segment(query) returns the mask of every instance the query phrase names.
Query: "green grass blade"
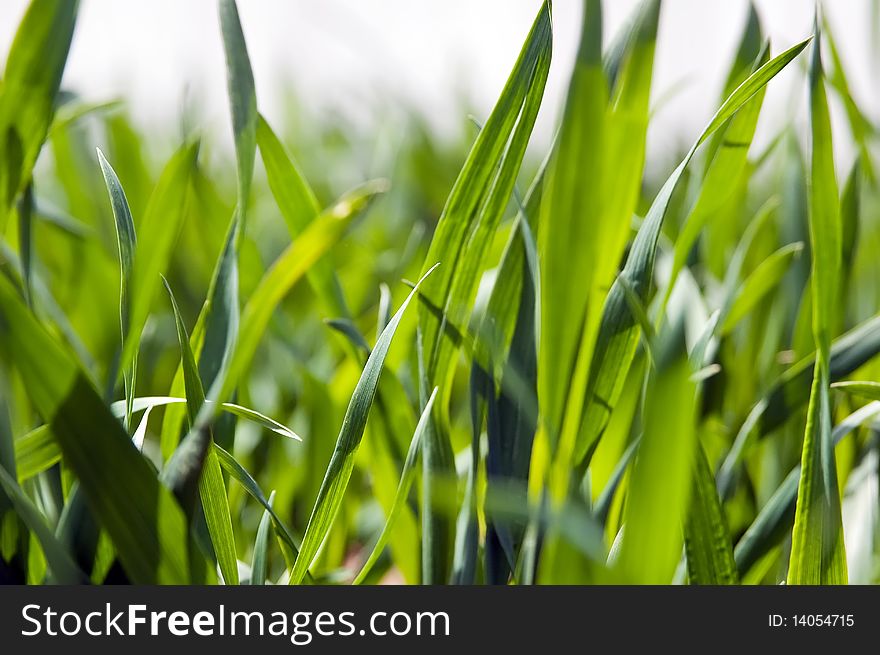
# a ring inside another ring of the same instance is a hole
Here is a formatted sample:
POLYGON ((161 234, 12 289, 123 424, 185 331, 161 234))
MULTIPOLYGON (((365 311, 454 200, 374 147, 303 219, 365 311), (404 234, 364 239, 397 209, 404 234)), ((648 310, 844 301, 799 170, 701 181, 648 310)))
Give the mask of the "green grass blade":
MULTIPOLYGON (((288 155, 280 141, 264 117, 259 116, 256 136, 270 189, 286 223, 292 239, 297 239, 313 220, 321 214, 320 207, 314 193, 292 158, 288 155)), ((325 257, 316 262, 308 274, 308 279, 322 302, 325 310, 333 317, 349 318, 349 311, 329 257, 325 257)))
MULTIPOLYGON (((198 447, 202 464, 201 471, 196 466, 188 470, 198 481, 199 493, 214 551, 224 580, 226 584, 237 585, 239 581, 234 537, 225 483, 216 455, 211 447, 211 437, 208 431, 199 431, 193 436, 199 436, 201 442, 198 447)), ((187 332, 174 295, 168 282, 163 278, 173 309, 181 355, 187 399, 187 414, 191 428, 195 426, 196 419, 205 401, 204 393, 187 332)), ((173 481, 171 486, 176 486, 180 481, 173 481)))
MULTIPOLYGON (((627 371, 632 361, 638 341, 639 329, 629 310, 622 285, 615 281, 605 301, 586 393, 587 406, 575 450, 576 462, 588 463, 621 392, 627 371)), ((729 95, 679 165, 667 180, 655 198, 636 236, 621 274, 637 292, 645 304, 648 298, 659 236, 673 193, 679 185, 684 171, 699 146, 721 127, 777 74, 802 52, 811 39, 807 39, 776 56, 753 73, 729 95)))
POLYGON ((5 232, 7 217, 17 197, 31 182, 32 170, 48 133, 55 111, 57 95, 73 35, 79 4, 78 0, 32 0, 18 28, 8 54, 0 88, 0 200, 0 235, 5 232))
POLYGON ((714 476, 701 446, 696 455, 694 465, 694 487, 691 493, 690 507, 685 525, 685 547, 688 575, 691 584, 708 585, 728 585, 737 584, 738 578, 730 535, 717 490, 714 476))
POLYGON ((802 467, 792 539, 792 546, 787 584, 847 584, 847 574, 839 491, 831 432, 830 381, 830 351, 841 264, 841 243, 842 235, 837 184, 835 175, 830 121, 822 71, 818 37, 814 43, 809 77, 812 150, 809 195, 809 217, 812 260, 811 279, 812 283, 813 331, 817 352, 816 365, 808 410, 802 457, 802 467))
POLYGON ((397 519, 408 500, 411 488, 416 475, 416 467, 422 436, 427 429, 432 409, 437 392, 436 387, 430 396, 417 425, 402 469, 400 479, 391 510, 388 515, 384 526, 370 554, 351 584, 359 585, 364 581, 381 555, 388 542, 397 519))
POLYGON ((237 166, 239 216, 243 222, 253 176, 256 148, 256 137, 258 118, 254 80, 248 53, 235 0, 219 0, 219 12, 226 63, 228 92, 232 117, 237 166))
MULTIPOLYGON (((135 229, 129 205, 121 184, 115 172, 98 148, 97 155, 110 198, 115 223, 121 275, 120 286, 120 319, 122 346, 124 350, 129 340, 129 327, 132 279, 132 274, 136 249, 136 240, 135 229)), ((123 425, 126 431, 130 431, 131 415, 131 403, 135 393, 134 386, 136 381, 137 359, 135 354, 131 360, 131 366, 123 368, 125 396, 127 402, 123 425)))
MULTIPOLYGON (((268 550, 270 538, 270 532, 272 528, 272 517, 268 510, 265 510, 259 524, 256 537, 252 561, 250 585, 264 585, 266 581, 268 557, 268 550)), ((270 495, 268 502, 271 507, 275 493, 273 491, 270 495)))
MULTIPOLYGON (((723 461, 718 473, 719 492, 726 499, 733 488, 736 472, 748 447, 756 437, 764 435, 781 426, 796 411, 808 402, 816 361, 815 352, 791 367, 775 381, 761 399, 755 405, 741 426, 733 445, 723 461)), ((830 351, 830 379, 833 383, 852 373, 880 352, 880 317, 875 317, 863 323, 835 340, 830 351)))
MULTIPOLYGON (((761 509, 758 515, 737 543, 734 553, 737 566, 740 576, 744 576, 758 560, 787 535, 794 521, 801 466, 799 465, 794 468, 761 509)), ((877 417, 880 412, 880 402, 872 402, 849 415, 833 429, 832 440, 835 446, 846 436, 861 425, 877 417)))
POLYGON ((131 580, 141 584, 170 583, 184 584, 189 581, 188 530, 185 517, 172 495, 161 485, 152 469, 133 445, 129 437, 67 353, 53 341, 28 311, 9 282, 0 275, 0 336, 6 346, 4 356, 9 357, 21 374, 28 395, 38 412, 46 418, 61 448, 66 463, 77 476, 94 516, 107 531, 131 580))
POLYGON ((250 296, 243 312, 236 344, 231 356, 228 370, 221 379, 222 383, 216 395, 221 400, 229 397, 249 366, 276 307, 292 288, 330 248, 334 246, 354 219, 367 208, 377 194, 384 192, 388 185, 383 181, 374 181, 363 185, 348 193, 307 227, 305 231, 276 260, 250 296))
POLYGON ((182 227, 191 175, 195 167, 199 146, 196 142, 183 146, 174 154, 165 167, 147 203, 139 228, 138 242, 131 273, 129 308, 129 338, 123 345, 123 350, 120 360, 124 368, 136 355, 139 341, 157 291, 160 285, 160 276, 165 273, 182 227))
POLYGON ((568 393, 577 394, 574 378, 578 350, 584 330, 596 269, 600 266, 602 239, 602 191, 604 164, 604 142, 608 86, 602 66, 602 9, 600 0, 589 0, 585 5, 579 48, 569 87, 554 160, 549 164, 538 232, 538 248, 541 267, 541 330, 538 354, 538 393, 542 414, 542 422, 554 444, 559 440, 568 393))
POLYGON ((364 367, 363 372, 353 393, 326 473, 308 523, 301 548, 290 576, 290 584, 300 583, 310 567, 317 552, 327 535, 338 511, 354 465, 354 456, 362 438, 369 410, 376 393, 378 382, 391 341, 406 309, 421 284, 434 269, 436 264, 421 278, 382 333, 364 367))
POLYGON ((457 346, 447 335, 444 324, 466 325, 485 253, 510 197, 542 96, 548 72, 552 46, 549 3, 544 2, 501 95, 472 148, 447 200, 426 257, 424 270, 441 260, 443 268, 426 281, 422 294, 432 306, 443 310, 439 316, 420 303, 419 318, 426 378, 423 385, 427 389, 437 385, 440 389, 437 410, 445 407, 451 377, 450 365, 457 346))
POLYGON ((0 466, 0 486, 12 503, 18 515, 36 537, 42 547, 50 572, 50 580, 57 584, 82 584, 88 581, 88 577, 80 570, 65 547, 58 539, 46 523, 44 517, 38 508, 24 492, 4 468, 0 466))
POLYGON ((299 551, 299 543, 284 523, 276 513, 259 486, 250 474, 233 456, 218 445, 214 444, 214 449, 220 464, 227 473, 241 484, 244 489, 271 515, 275 530, 282 544, 282 548, 288 568, 292 568, 296 557, 299 551))
POLYGON ((673 327, 668 336, 658 344, 658 359, 646 395, 643 421, 644 432, 630 478, 624 517, 624 534, 616 566, 624 581, 641 584, 670 584, 681 557, 682 540, 681 525, 685 518, 692 485, 693 464, 698 443, 695 429, 696 385, 692 379, 684 341, 683 326, 673 327))
POLYGON ((731 300, 730 306, 718 330, 721 336, 728 334, 742 318, 743 318, 769 294, 781 281, 783 277, 788 271, 791 263, 800 253, 803 249, 803 244, 799 242, 782 247, 772 254, 757 267, 746 279, 731 300))
MULTIPOLYGON (((765 87, 755 94, 717 135, 713 143, 718 142, 713 158, 700 185, 699 195, 685 222, 682 232, 676 240, 673 267, 666 295, 670 295, 678 274, 684 266, 701 232, 713 217, 718 215, 736 191, 740 177, 747 172, 748 154, 755 132, 764 97, 765 87)), ((769 59, 769 45, 762 50, 752 69, 757 69, 769 59)), ((749 38, 746 33, 743 38, 749 38)))

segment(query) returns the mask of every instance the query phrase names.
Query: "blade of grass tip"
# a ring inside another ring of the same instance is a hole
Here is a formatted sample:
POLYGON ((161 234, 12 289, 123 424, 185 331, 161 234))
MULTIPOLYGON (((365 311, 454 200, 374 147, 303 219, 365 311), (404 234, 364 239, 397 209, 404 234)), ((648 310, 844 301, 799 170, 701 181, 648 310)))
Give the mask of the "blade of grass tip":
MULTIPOLYGON (((193 430, 193 436, 200 438, 194 446, 202 463, 201 469, 191 468, 190 473, 198 479, 198 487, 208 529, 224 582, 236 586, 239 582, 235 543, 225 483, 216 455, 211 447, 212 439, 209 429, 193 430)), ((191 429, 196 427, 196 419, 205 401, 204 392, 184 324, 170 286, 163 276, 163 281, 172 304, 183 365, 187 402, 187 413, 191 429)), ((179 480, 170 484, 180 484, 179 480)))
POLYGON ((256 150, 258 115, 257 111, 255 85, 249 57, 235 0, 219 0, 218 6, 227 70, 227 82, 232 118, 237 165, 238 193, 238 211, 243 223, 252 180, 256 150))
MULTIPOLYGON (((20 482, 46 470, 59 461, 61 457, 61 451, 49 425, 42 425, 14 440, 15 457, 18 465, 17 475, 20 482)), ((280 436, 302 442, 301 437, 284 425, 252 409, 231 403, 224 403, 220 405, 221 411, 228 412, 262 427, 280 436)), ((177 404, 186 404, 186 398, 166 397, 142 397, 134 399, 132 411, 136 413, 144 410, 145 414, 139 425, 139 431, 146 430, 146 414, 156 407, 177 404)), ((119 401, 111 404, 111 412, 120 419, 125 413, 125 401, 119 401)), ((138 445, 136 437, 140 438, 140 434, 137 430, 132 442, 138 445)))
POLYGON ((376 343, 353 393, 328 467, 309 520, 300 551, 290 576, 290 584, 299 584, 310 567, 315 556, 328 533, 338 511, 354 465, 354 457, 363 435, 368 413, 377 389, 379 377, 394 334, 407 307, 421 284, 436 269, 434 265, 419 281, 393 317, 376 343))
POLYGON ((123 369, 136 357, 138 344, 160 283, 160 277, 168 265, 183 224, 191 177, 195 168, 199 150, 199 143, 191 143, 183 146, 175 153, 164 168, 154 190, 150 196, 139 225, 137 248, 131 273, 128 334, 128 340, 124 343, 120 363, 123 369))
MULTIPOLYGON (((676 240, 673 267, 665 296, 664 307, 668 299, 679 273, 684 266, 702 230, 729 200, 738 187, 738 179, 747 172, 749 150, 754 137, 764 97, 764 88, 739 110, 726 127, 719 131, 711 143, 711 159, 701 183, 698 197, 685 220, 682 232, 676 240)), ((769 59, 769 43, 766 41, 752 61, 735 60, 728 77, 730 80, 747 78, 746 73, 754 72, 769 59)), ((753 30, 757 17, 754 6, 750 4, 750 16, 740 42, 740 52, 744 54, 755 37, 753 30)), ((760 26, 757 22, 758 38, 761 34, 760 26)), ((725 89, 726 94, 733 89, 725 89)))
POLYGON ((813 332, 817 350, 817 358, 807 417, 790 560, 787 584, 847 584, 847 572, 839 490, 831 432, 830 381, 830 350, 841 263, 841 229, 837 183, 835 175, 830 121, 822 71, 817 13, 816 34, 809 74, 811 138, 812 149, 809 194, 809 219, 812 261, 813 332))
POLYGON ((7 218, 18 195, 31 181, 33 167, 47 135, 55 112, 57 95, 72 39, 79 5, 78 0, 63 2, 55 0, 31 0, 17 30, 8 54, 0 88, 0 199, 0 234, 5 234, 7 218))
POLYGON ((401 476, 391 509, 381 532, 370 554, 364 563, 360 571, 353 580, 352 584, 359 585, 365 580, 386 547, 398 516, 407 502, 416 474, 416 465, 423 434, 426 432, 435 398, 437 394, 437 387, 431 394, 418 422, 401 472, 401 476))
POLYGON ((584 218, 602 216, 605 123, 608 88, 602 65, 602 3, 598 0, 589 0, 585 3, 578 54, 569 85, 556 151, 548 168, 537 235, 541 269, 541 335, 538 350, 538 394, 544 426, 554 452, 561 432, 569 394, 577 394, 576 364, 589 310, 597 268, 604 260, 599 250, 606 231, 599 220, 584 218))
MULTIPOLYGON (((99 162, 109 195, 116 228, 118 252, 121 273, 120 288, 120 320, 122 347, 124 348, 129 339, 129 327, 131 280, 136 248, 136 238, 134 225, 130 209, 121 184, 115 172, 100 150, 96 149, 99 162)), ((131 418, 131 403, 134 396, 134 386, 136 382, 137 357, 133 354, 130 368, 124 368, 123 373, 126 402, 126 411, 123 423, 126 432, 130 432, 131 418)))
MULTIPOLYGON (((270 531, 272 527, 272 518, 269 510, 264 510, 258 528, 254 548, 251 570, 251 585, 265 585, 266 579, 268 559, 268 549, 270 537, 270 531)), ((272 490, 267 503, 271 506, 274 500, 275 492, 272 490)))
POLYGON ((389 286, 382 282, 379 287, 380 291, 380 297, 378 305, 378 309, 376 334, 377 339, 387 325, 392 315, 392 297, 389 286))
MULTIPOLYGON (((555 456, 551 485, 557 497, 566 492, 586 405, 586 388, 593 350, 601 317, 601 305, 617 273, 631 230, 631 220, 641 192, 660 4, 646 0, 636 10, 629 31, 625 30, 602 63, 597 61, 601 40, 601 10, 587 10, 581 36, 582 50, 592 52, 591 61, 582 63, 572 76, 567 103, 572 111, 564 116, 561 135, 569 121, 571 130, 582 132, 580 145, 571 144, 569 150, 581 150, 580 160, 592 161, 595 169, 586 187, 573 171, 580 169, 574 160, 562 169, 569 195, 582 200, 568 220, 582 225, 578 228, 592 245, 589 283, 574 282, 580 274, 566 280, 562 264, 557 263, 562 281, 570 287, 581 305, 575 308, 572 358, 562 364, 570 368, 570 379, 560 378, 557 388, 564 397, 564 411, 560 418, 560 446, 555 456), (614 77, 607 80, 608 92, 597 94, 595 88, 601 86, 606 71, 614 77), (594 105, 596 95, 603 95, 604 105, 594 105), (601 220, 583 220, 590 215, 601 216, 601 220)), ((565 256, 572 261, 581 261, 573 243, 563 244, 565 256)), ((552 296, 554 283, 547 281, 542 287, 545 297, 552 296)), ((560 316, 567 312, 564 301, 558 308, 560 316)), ((550 226, 542 222, 546 231, 553 231, 550 226)), ((541 339, 552 342, 552 334, 541 339)))
POLYGON ((50 580, 57 584, 82 584, 88 582, 88 577, 79 568, 71 557, 66 548, 60 542, 46 523, 40 511, 4 468, 0 466, 0 486, 12 503, 17 514, 38 540, 45 556, 50 573, 50 580))
MULTIPOLYGON (((224 246, 215 268, 204 309, 205 338, 199 357, 199 375, 210 399, 218 399, 226 376, 239 331, 240 314, 238 256, 245 234, 247 210, 256 153, 256 138, 257 116, 255 87, 248 54, 236 5, 234 0, 219 0, 218 6, 227 70, 227 85, 230 104, 237 168, 237 201, 233 217, 228 229, 224 246)), ((224 443, 229 442, 233 436, 225 431, 217 436, 224 443)))
MULTIPOLYGON (((443 268, 426 282, 422 295, 428 302, 419 304, 419 324, 426 376, 421 400, 425 402, 428 389, 439 386, 439 400, 435 405, 435 414, 446 409, 451 382, 451 364, 459 344, 447 334, 446 323, 461 326, 467 323, 486 251, 510 199, 542 97, 549 69, 552 47, 552 35, 549 2, 544 2, 497 102, 474 143, 450 193, 438 223, 425 260, 424 271, 435 262, 443 261, 443 268), (440 312, 431 311, 430 306, 439 308, 440 312)), ((449 440, 442 425, 436 425, 439 438, 449 440)))
POLYGON ((79 480, 93 515, 110 536, 127 574, 135 584, 187 584, 190 580, 188 553, 189 533, 184 515, 174 498, 159 482, 154 471, 134 446, 120 424, 65 350, 48 335, 20 299, 16 290, 4 276, 0 276, 0 335, 5 347, 0 350, 0 356, 19 371, 27 394, 38 413, 49 419, 49 425, 59 444, 66 464, 79 480))
MULTIPOLYGON (((815 352, 789 368, 772 384, 762 398, 756 403, 743 423, 730 450, 723 461, 717 476, 719 491, 723 499, 728 498, 733 489, 737 470, 742 459, 753 439, 769 433, 783 425, 794 413, 808 401, 815 368, 816 358, 815 352)), ((876 316, 836 339, 832 344, 830 355, 830 381, 837 381, 851 373, 880 353, 880 316, 876 316)))
POLYGON ((132 437, 132 441, 137 449, 142 451, 146 434, 148 427, 148 422, 152 407, 148 407, 145 411, 132 437))
POLYGON ((703 448, 698 445, 695 461, 690 506, 685 524, 685 549, 688 577, 690 584, 707 585, 732 585, 738 583, 738 577, 731 539, 723 509, 718 494, 713 474, 703 448))
POLYGON ((620 277, 625 278, 645 303, 648 297, 660 232, 673 194, 682 178, 685 169, 698 148, 774 77, 802 52, 812 38, 808 38, 775 57, 754 72, 728 96, 677 168, 672 173, 658 193, 638 231, 622 271, 605 300, 585 397, 587 408, 584 413, 574 458, 583 466, 588 463, 622 389, 626 374, 634 356, 638 340, 639 327, 629 311, 620 277))
MULTIPOLYGON (((761 557, 787 536, 794 521, 801 467, 799 463, 790 473, 769 499, 737 544, 734 553, 739 575, 744 576, 761 557)), ((880 402, 875 401, 857 410, 848 416, 835 427, 832 434, 832 440, 835 446, 846 436, 858 427, 880 415, 880 402)))

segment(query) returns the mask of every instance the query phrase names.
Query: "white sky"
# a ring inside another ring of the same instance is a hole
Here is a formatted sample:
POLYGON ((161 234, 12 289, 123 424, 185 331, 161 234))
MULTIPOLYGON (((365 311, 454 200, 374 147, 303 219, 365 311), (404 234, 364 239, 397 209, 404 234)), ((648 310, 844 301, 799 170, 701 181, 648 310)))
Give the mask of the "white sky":
MULTIPOLYGON (((462 91, 481 120, 488 112, 505 80, 541 0, 239 0, 239 9, 255 74, 259 106, 274 122, 284 122, 280 79, 289 77, 314 109, 340 108, 356 121, 373 115, 376 107, 403 104, 398 98, 417 105, 441 129, 461 123, 459 98, 462 91)), ((84 0, 65 77, 65 85, 95 101, 125 96, 136 119, 149 126, 178 118, 186 85, 201 100, 202 120, 224 129, 217 138, 227 139, 228 126, 222 49, 215 0, 84 0)), ((673 99, 663 105, 652 128, 650 149, 661 151, 688 145, 714 110, 721 82, 746 16, 747 0, 664 0, 653 96, 658 98, 677 86, 673 99)), ((842 50, 857 98, 877 115, 879 81, 871 76, 869 0, 826 0, 825 5, 842 50)), ((581 0, 554 0, 555 53, 545 106, 535 138, 540 143, 547 142, 565 89, 579 32, 581 0)), ((810 33, 814 0, 755 0, 776 54, 810 33)), ((771 84, 760 131, 767 136, 803 104, 805 92, 796 72, 782 75, 771 84)), ((0 53, 6 53, 27 0, 1 0, 0 5, 0 53)), ((606 40, 619 28, 638 0, 605 0, 606 40)))

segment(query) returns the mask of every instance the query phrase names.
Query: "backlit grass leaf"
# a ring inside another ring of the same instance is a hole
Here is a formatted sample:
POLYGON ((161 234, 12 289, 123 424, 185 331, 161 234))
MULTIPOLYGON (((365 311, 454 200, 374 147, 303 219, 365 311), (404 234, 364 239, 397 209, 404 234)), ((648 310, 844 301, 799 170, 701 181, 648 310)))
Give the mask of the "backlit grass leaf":
POLYGON ((450 367, 457 344, 445 333, 446 322, 459 326, 466 325, 486 251, 512 193, 515 181, 541 101, 549 67, 552 45, 549 2, 544 1, 518 59, 494 108, 470 151, 448 198, 426 256, 424 271, 438 261, 444 262, 441 270, 426 281, 422 294, 432 306, 442 310, 439 316, 422 303, 419 307, 419 325, 426 377, 422 387, 440 387, 437 409, 445 407, 451 380, 450 367))
POLYGON ((187 332, 171 287, 163 278, 173 309, 181 356, 186 391, 187 411, 191 432, 178 450, 185 452, 192 449, 194 462, 201 462, 201 467, 196 466, 181 468, 175 466, 179 453, 172 456, 169 466, 169 470, 185 472, 185 475, 168 477, 164 480, 172 488, 191 487, 194 478, 197 482, 207 526, 220 569, 226 584, 238 585, 238 571, 234 537, 225 483, 216 455, 211 447, 212 439, 209 430, 192 430, 205 399, 203 389, 187 332))
POLYGON ((812 262, 811 279, 813 316, 812 321, 817 357, 807 416, 790 561, 787 584, 847 584, 847 573, 839 491, 831 431, 830 374, 831 343, 840 276, 842 235, 837 184, 835 175, 830 121, 821 62, 817 21, 817 38, 814 43, 809 75, 811 136, 812 153, 809 192, 809 209, 812 262))
POLYGON ((308 522, 301 548, 290 576, 290 584, 300 583, 310 567, 314 558, 327 535, 338 511, 354 465, 354 458, 365 428, 368 414, 374 398, 385 359, 395 332, 407 307, 421 284, 439 264, 428 269, 405 300, 382 333, 365 364, 363 372, 354 390, 329 464, 308 522))
POLYGON ((57 95, 72 39, 79 6, 78 0, 31 0, 17 30, 8 54, 0 88, 0 191, 0 234, 5 233, 7 216, 20 192, 30 184, 33 166, 45 140, 55 112, 57 95))
MULTIPOLYGON (((252 585, 264 585, 266 581, 268 552, 270 537, 270 532, 272 528, 272 517, 268 510, 265 510, 259 524, 253 552, 250 583, 252 585)), ((268 500, 270 507, 273 502, 275 494, 273 490, 268 500)))
MULTIPOLYGON (((744 576, 760 558, 781 541, 789 532, 794 521, 801 466, 797 465, 786 477, 759 512, 757 516, 737 543, 734 553, 739 575, 744 576)), ((880 413, 880 402, 875 401, 856 410, 835 427, 832 433, 832 440, 835 447, 847 435, 863 424, 876 418, 880 413)))
POLYGON ((644 410, 644 430, 630 477, 624 517, 624 533, 616 568, 623 581, 644 584, 669 584, 681 557, 682 531, 692 487, 692 474, 698 443, 695 428, 697 387, 692 378, 684 341, 683 328, 680 324, 671 328, 669 333, 659 342, 657 360, 649 381, 644 410))
MULTIPOLYGON (((588 462, 619 396, 638 342, 639 329, 629 310, 622 285, 615 281, 605 301, 587 387, 586 400, 588 407, 579 435, 575 454, 576 462, 588 462)), ((654 200, 635 238, 621 274, 645 302, 649 293, 660 232, 673 194, 680 182, 685 169, 699 147, 798 55, 810 43, 808 38, 770 60, 753 73, 729 95, 679 165, 666 181, 654 200)))
POLYGON ((360 571, 355 577, 352 584, 361 584, 368 575, 381 555, 389 540, 393 529, 399 515, 408 501, 413 482, 416 475, 416 467, 422 436, 427 428, 437 391, 436 387, 430 396, 417 425, 402 469, 400 479, 391 509, 381 532, 360 571))
MULTIPOLYGON (((122 346, 124 349, 129 340, 129 330, 132 278, 136 248, 136 238, 133 218, 122 186, 115 172, 98 148, 97 155, 108 191, 115 223, 121 275, 120 286, 120 299, 119 303, 122 346)), ((123 424, 127 432, 130 428, 131 414, 131 403, 134 396, 134 388, 137 372, 137 359, 136 354, 132 356, 130 367, 123 368, 126 404, 126 411, 123 424)))

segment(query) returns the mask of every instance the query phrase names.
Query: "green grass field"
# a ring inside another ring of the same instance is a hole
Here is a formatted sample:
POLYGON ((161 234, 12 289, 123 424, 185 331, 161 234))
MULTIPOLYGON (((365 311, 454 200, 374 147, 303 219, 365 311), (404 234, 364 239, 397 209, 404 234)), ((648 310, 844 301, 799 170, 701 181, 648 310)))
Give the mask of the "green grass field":
POLYGON ((364 152, 381 150, 388 134, 368 134, 291 109, 289 125, 270 125, 262 115, 235 0, 219 0, 235 156, 189 120, 181 130, 145 135, 122 103, 77 96, 60 86, 79 8, 75 0, 32 0, 8 54, 0 88, 0 581, 24 583, 253 584, 836 584, 877 582, 880 437, 880 230, 874 126, 853 96, 832 34, 818 9, 814 32, 798 43, 769 43, 752 8, 711 119, 675 169, 648 176, 645 167, 660 0, 644 0, 620 34, 603 34, 601 0, 585 0, 580 42, 552 148, 539 156, 528 147, 552 64, 552 5, 534 0, 536 17, 493 109, 465 129, 463 142, 437 138, 416 115, 401 131, 374 180, 364 152), (765 146, 752 145, 767 85, 786 67, 801 76, 784 129, 765 146), (852 161, 835 161, 829 106, 841 108, 852 161), (156 162, 154 140, 176 140, 174 156, 156 162))

